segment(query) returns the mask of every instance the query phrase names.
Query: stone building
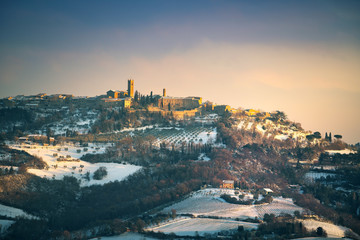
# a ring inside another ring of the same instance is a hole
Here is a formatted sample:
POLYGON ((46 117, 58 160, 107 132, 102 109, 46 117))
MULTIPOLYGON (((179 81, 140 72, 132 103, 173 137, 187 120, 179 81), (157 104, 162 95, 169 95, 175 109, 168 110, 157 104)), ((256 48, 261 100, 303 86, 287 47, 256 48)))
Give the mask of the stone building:
POLYGON ((213 109, 217 114, 221 114, 220 115, 225 113, 226 112, 230 112, 231 108, 229 105, 215 105, 214 104, 213 109))
POLYGON ((187 97, 183 98, 179 97, 168 97, 164 96, 158 100, 158 107, 168 110, 187 109, 191 109, 198 108, 202 103, 202 98, 200 97, 187 97))
POLYGON ((134 96, 134 80, 130 79, 128 81, 128 87, 127 91, 113 90, 111 90, 107 91, 107 97, 110 98, 124 98, 129 97, 133 98, 134 96))
POLYGON ((130 79, 128 81, 128 92, 127 92, 129 97, 133 98, 134 96, 134 80, 130 79))
POLYGON ((233 189, 234 189, 234 181, 232 180, 223 180, 221 185, 220 188, 233 189))
POLYGON ((103 98, 103 103, 107 106, 111 105, 112 106, 118 106, 129 109, 131 106, 132 99, 130 98, 103 98))

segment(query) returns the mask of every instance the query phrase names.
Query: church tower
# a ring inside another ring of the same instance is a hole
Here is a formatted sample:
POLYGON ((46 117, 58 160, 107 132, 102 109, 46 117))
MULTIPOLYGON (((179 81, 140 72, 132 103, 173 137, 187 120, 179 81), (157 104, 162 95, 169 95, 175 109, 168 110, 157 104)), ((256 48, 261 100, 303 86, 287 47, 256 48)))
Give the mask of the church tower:
POLYGON ((166 97, 166 89, 164 87, 163 92, 163 97, 166 97))
POLYGON ((134 97, 134 80, 130 79, 128 81, 128 96, 132 98, 134 97))

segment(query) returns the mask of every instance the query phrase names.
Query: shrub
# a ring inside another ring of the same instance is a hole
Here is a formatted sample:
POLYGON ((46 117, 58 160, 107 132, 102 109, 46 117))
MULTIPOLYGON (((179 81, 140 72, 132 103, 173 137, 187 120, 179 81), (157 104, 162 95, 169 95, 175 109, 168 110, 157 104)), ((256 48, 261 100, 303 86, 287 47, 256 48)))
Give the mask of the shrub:
POLYGON ((108 172, 107 174, 107 168, 105 167, 99 167, 94 173, 93 179, 97 180, 101 180, 102 179, 106 176, 107 176, 108 172))

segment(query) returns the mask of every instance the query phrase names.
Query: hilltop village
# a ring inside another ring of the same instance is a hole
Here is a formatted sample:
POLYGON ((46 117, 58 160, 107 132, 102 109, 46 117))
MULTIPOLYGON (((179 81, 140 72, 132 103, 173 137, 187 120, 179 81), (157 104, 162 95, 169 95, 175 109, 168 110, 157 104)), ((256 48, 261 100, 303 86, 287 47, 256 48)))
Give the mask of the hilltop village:
POLYGON ((265 112, 265 113, 258 110, 250 109, 243 110, 231 108, 229 105, 217 105, 208 101, 203 104, 202 97, 197 96, 181 97, 175 97, 167 96, 165 87, 163 90, 161 95, 153 95, 152 91, 149 95, 144 95, 134 90, 134 80, 130 79, 129 78, 127 90, 110 90, 105 93, 107 94, 94 97, 82 96, 75 96, 71 94, 58 94, 48 95, 45 93, 40 93, 36 95, 27 96, 21 95, 6 98, 0 100, 0 107, 4 108, 9 107, 16 107, 24 109, 37 109, 44 108, 48 109, 60 107, 67 108, 67 104, 71 102, 77 105, 82 106, 86 104, 92 105, 97 104, 106 107, 117 107, 125 109, 139 109, 139 103, 150 112, 158 112, 165 116, 170 113, 177 119, 183 119, 189 117, 200 116, 202 111, 212 112, 218 114, 222 114, 226 112, 234 113, 241 112, 249 116, 256 116, 264 118, 270 117, 271 113, 265 112))
MULTIPOLYGON (((177 118, 182 118, 185 116, 194 116, 198 113, 200 105, 202 106, 202 97, 187 97, 183 98, 179 97, 170 97, 166 95, 166 90, 164 87, 162 96, 158 95, 154 95, 147 96, 153 104, 147 110, 152 111, 162 112, 162 114, 166 114, 171 111, 177 118)), ((134 95, 134 80, 130 79, 128 82, 128 87, 127 91, 111 90, 107 91, 107 97, 101 100, 107 103, 116 103, 124 108, 131 109, 132 102, 140 97, 141 98, 137 92, 134 95)))
POLYGON ((0 99, 0 239, 108 239, 104 236, 115 236, 119 239, 292 239, 308 237, 323 237, 360 239, 360 160, 359 145, 346 144, 339 133, 312 131, 303 129, 300 123, 289 120, 283 111, 266 112, 253 109, 235 109, 228 105, 217 105, 198 96, 170 97, 164 88, 161 94, 143 94, 135 90, 135 80, 129 79, 126 90, 110 90, 102 95, 94 97, 79 97, 68 94, 48 95, 44 93, 31 96, 22 95, 0 99))

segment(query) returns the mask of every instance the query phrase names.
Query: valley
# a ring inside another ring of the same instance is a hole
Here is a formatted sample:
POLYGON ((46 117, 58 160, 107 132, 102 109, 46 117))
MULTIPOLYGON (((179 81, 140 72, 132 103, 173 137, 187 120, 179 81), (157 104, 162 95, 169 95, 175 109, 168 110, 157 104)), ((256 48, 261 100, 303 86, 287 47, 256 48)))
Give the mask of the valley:
POLYGON ((135 108, 126 109, 113 103, 105 106, 101 97, 87 100, 70 99, 49 107, 43 99, 44 107, 29 110, 22 100, 13 101, 19 107, 3 108, 0 162, 1 169, 0 204, 1 234, 4 239, 21 239, 31 233, 35 239, 89 239, 98 237, 102 239, 219 239, 238 239, 322 237, 340 238, 345 237, 358 238, 360 191, 360 185, 357 178, 360 164, 358 148, 341 141, 341 136, 334 139, 302 128, 300 123, 289 121, 284 112, 276 111, 271 113, 249 110, 223 108, 209 109, 205 103, 198 108, 196 116, 179 118, 179 108, 176 116, 170 111, 152 112, 154 108, 151 102, 134 102, 135 108), (13 126, 14 115, 18 118, 13 126))

